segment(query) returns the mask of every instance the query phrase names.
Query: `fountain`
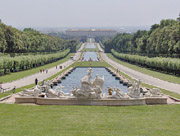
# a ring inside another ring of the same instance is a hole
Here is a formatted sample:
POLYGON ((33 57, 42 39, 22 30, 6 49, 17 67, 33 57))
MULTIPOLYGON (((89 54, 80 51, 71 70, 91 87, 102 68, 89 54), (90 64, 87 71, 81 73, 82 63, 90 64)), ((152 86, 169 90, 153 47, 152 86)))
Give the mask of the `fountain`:
POLYGON ((72 93, 75 97, 79 98, 90 99, 96 99, 94 98, 98 99, 103 97, 102 94, 102 90, 104 82, 104 77, 102 78, 100 78, 97 74, 94 80, 92 82, 91 80, 92 76, 91 75, 92 71, 91 67, 89 70, 88 68, 88 72, 87 70, 88 74, 86 76, 81 79, 81 87, 80 89, 76 87, 73 87, 72 93))
POLYGON ((110 93, 110 95, 105 94, 102 90, 104 83, 104 76, 100 77, 96 74, 96 78, 92 80, 92 75, 91 77, 92 72, 93 72, 91 68, 89 68, 86 75, 81 79, 81 87, 79 88, 76 86, 73 87, 70 93, 64 93, 63 90, 63 86, 58 86, 54 89, 53 90, 50 86, 50 82, 46 82, 43 86, 36 86, 34 89, 30 90, 25 89, 20 94, 19 92, 19 97, 15 98, 16 103, 33 103, 41 105, 106 105, 110 106, 117 105, 115 106, 122 105, 135 105, 156 104, 167 104, 167 98, 162 94, 160 90, 156 88, 152 89, 148 89, 141 87, 140 82, 141 84, 140 80, 136 83, 135 80, 129 88, 127 93, 121 92, 119 88, 113 88, 109 87, 106 89, 115 93, 110 93))
POLYGON ((82 61, 98 61, 98 57, 99 58, 96 52, 86 52, 83 54, 83 58, 82 61))

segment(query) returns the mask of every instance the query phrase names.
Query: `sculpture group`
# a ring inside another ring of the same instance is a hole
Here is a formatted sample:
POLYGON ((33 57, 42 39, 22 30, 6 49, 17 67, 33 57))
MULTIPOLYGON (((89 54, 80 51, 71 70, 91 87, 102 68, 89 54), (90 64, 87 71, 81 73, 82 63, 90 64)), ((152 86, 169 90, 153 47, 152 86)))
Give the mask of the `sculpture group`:
POLYGON ((93 72, 91 68, 89 68, 87 72, 87 75, 82 78, 81 81, 81 87, 79 88, 76 86, 73 87, 71 93, 64 93, 63 91, 63 87, 62 85, 58 86, 54 89, 51 88, 50 83, 49 81, 45 82, 44 85, 40 86, 39 85, 35 86, 35 88, 31 90, 26 90, 28 89, 23 90, 19 95, 24 96, 38 97, 51 98, 69 98, 88 99, 136 99, 146 97, 162 97, 163 95, 160 90, 156 88, 150 89, 145 88, 140 86, 140 79, 137 83, 137 81, 133 81, 132 86, 129 87, 127 93, 122 92, 119 88, 115 88, 107 87, 108 92, 109 90, 109 95, 103 93, 104 77, 100 77, 96 74, 95 80, 94 78, 92 81, 92 72, 93 72))
POLYGON ((91 77, 92 70, 90 67, 87 72, 89 73, 84 77, 81 80, 81 88, 73 87, 72 93, 75 97, 80 98, 85 98, 89 99, 94 98, 98 99, 103 97, 102 95, 102 91, 104 83, 104 77, 100 78, 97 74, 95 78, 95 79, 91 81, 92 75, 91 77))

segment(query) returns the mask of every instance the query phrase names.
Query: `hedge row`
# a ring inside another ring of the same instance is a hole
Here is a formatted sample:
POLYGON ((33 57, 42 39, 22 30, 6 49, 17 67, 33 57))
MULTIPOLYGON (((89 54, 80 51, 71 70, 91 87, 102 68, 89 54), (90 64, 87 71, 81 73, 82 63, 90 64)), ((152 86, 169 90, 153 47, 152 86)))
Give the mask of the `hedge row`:
POLYGON ((118 58, 119 59, 130 63, 139 65, 143 67, 147 67, 149 68, 158 70, 167 72, 168 73, 172 73, 176 75, 180 75, 180 59, 176 58, 172 58, 156 57, 150 58, 146 56, 133 55, 127 54, 119 53, 113 49, 111 51, 114 57, 118 58))
POLYGON ((62 52, 59 52, 51 54, 41 55, 30 55, 22 56, 10 57, 6 56, 4 57, 0 57, 0 69, 3 74, 6 74, 8 72, 15 72, 32 68, 40 66, 57 61, 63 58, 70 53, 70 49, 68 49, 62 52))

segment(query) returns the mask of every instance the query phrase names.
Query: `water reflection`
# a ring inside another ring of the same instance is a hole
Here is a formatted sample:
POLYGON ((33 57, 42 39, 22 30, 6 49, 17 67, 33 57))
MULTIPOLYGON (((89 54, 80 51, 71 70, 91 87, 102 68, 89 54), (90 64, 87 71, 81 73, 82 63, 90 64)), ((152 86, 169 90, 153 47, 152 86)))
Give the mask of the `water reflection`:
POLYGON ((86 46, 86 48, 96 48, 96 45, 92 43, 87 43, 86 46))
POLYGON ((98 57, 96 52, 85 52, 83 57, 83 61, 87 61, 91 60, 94 61, 98 61, 98 57))

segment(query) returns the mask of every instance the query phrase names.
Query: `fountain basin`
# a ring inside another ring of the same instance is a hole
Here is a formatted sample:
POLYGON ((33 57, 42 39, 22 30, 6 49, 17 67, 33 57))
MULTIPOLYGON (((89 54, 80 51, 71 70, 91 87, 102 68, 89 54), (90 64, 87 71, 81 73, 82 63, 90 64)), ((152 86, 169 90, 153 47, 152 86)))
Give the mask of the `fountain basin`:
POLYGON ((45 98, 23 97, 16 97, 15 99, 15 103, 31 103, 39 105, 78 105, 101 106, 125 106, 142 105, 148 105, 163 104, 167 104, 167 99, 166 97, 162 97, 146 98, 128 99, 93 99, 87 99, 69 98, 45 98))
POLYGON ((98 61, 98 56, 96 52, 85 52, 83 58, 84 58, 83 61, 90 61, 88 60, 94 61, 98 61))
MULTIPOLYGON (((88 67, 76 67, 71 74, 70 74, 66 77, 62 78, 61 83, 58 83, 58 87, 60 85, 64 86, 63 90, 65 93, 69 93, 72 89, 73 86, 77 86, 80 87, 81 81, 80 83, 81 78, 85 75, 88 69, 88 67)), ((118 79, 116 79, 116 77, 109 73, 107 69, 104 67, 94 67, 93 66, 92 71, 93 69, 92 78, 96 78, 95 77, 97 73, 100 77, 104 76, 105 80, 104 82, 103 93, 104 93, 108 94, 106 89, 108 87, 106 86, 111 86, 120 88, 122 91, 123 92, 127 92, 128 87, 123 85, 124 84, 120 84, 118 79)), ((55 90, 56 85, 53 87, 55 90)))
POLYGON ((93 43, 87 43, 86 48, 85 46, 86 49, 90 48, 95 49, 96 47, 97 46, 93 43))

